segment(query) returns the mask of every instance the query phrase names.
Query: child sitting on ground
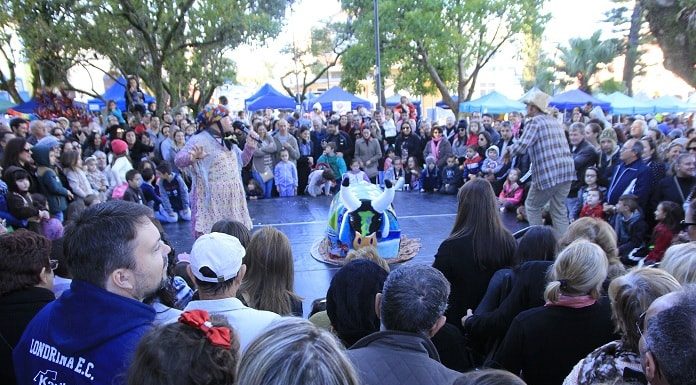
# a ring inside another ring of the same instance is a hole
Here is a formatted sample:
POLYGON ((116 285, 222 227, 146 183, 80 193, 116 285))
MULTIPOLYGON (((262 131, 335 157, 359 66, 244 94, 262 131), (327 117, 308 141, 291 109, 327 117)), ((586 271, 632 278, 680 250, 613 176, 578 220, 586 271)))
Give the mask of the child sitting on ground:
POLYGON ((496 145, 492 145, 487 149, 486 154, 486 158, 483 162, 481 166, 481 171, 485 176, 487 180, 491 181, 495 180, 495 174, 499 172, 502 168, 504 164, 502 160, 499 157, 499 149, 496 145))
POLYGON ((457 163, 456 158, 454 155, 447 156, 446 165, 443 169, 441 175, 441 181, 440 192, 444 194, 452 195, 456 194, 458 190, 461 185, 461 171, 457 163))
POLYGON ((390 180, 395 187, 396 191, 402 191, 405 183, 405 171, 403 167, 403 162, 401 158, 397 157, 393 160, 391 168, 385 169, 384 180, 390 180))
POLYGON ((323 154, 319 158, 316 163, 324 163, 328 164, 332 171, 334 175, 337 179, 334 181, 338 182, 343 175, 347 170, 346 166, 345 161, 342 156, 336 155, 335 150, 336 145, 335 142, 327 142, 324 148, 323 154))
POLYGON ((261 198, 263 195, 263 191, 260 184, 259 183, 256 179, 252 178, 250 178, 247 183, 246 186, 246 194, 247 198, 251 200, 255 200, 261 198))
POLYGON ((414 156, 408 157, 407 166, 405 173, 405 187, 407 191, 409 190, 418 191, 421 185, 420 182, 421 173, 421 169, 417 160, 414 156))
POLYGON ((157 213, 159 212, 161 204, 161 198, 158 189, 154 186, 156 186, 156 171, 152 168, 146 167, 141 170, 141 174, 143 181, 140 186, 140 188, 143 194, 144 201, 146 205, 153 209, 157 218, 161 220, 157 213))
POLYGON ((307 192, 311 197, 316 197, 322 194, 328 196, 332 195, 331 191, 336 179, 333 171, 325 164, 323 165, 318 165, 318 168, 311 172, 308 179, 307 192))
POLYGON ((145 200, 140 186, 142 185, 143 179, 141 173, 136 169, 131 169, 125 175, 128 186, 123 196, 123 201, 129 201, 134 202, 140 204, 145 204, 145 200))
POLYGON ((633 250, 641 247, 647 230, 647 226, 640 211, 637 196, 631 194, 627 194, 620 197, 615 207, 616 213, 611 222, 616 233, 617 237, 617 243, 619 251, 619 255, 624 263, 631 264, 626 258, 633 250))
POLYGON ((284 148, 279 151, 280 160, 274 168, 274 177, 276 188, 280 197, 289 197, 297 195, 297 188, 299 183, 296 165, 289 161, 289 153, 287 149, 284 148))
POLYGON ((465 159, 463 163, 460 167, 462 171, 462 178, 464 182, 471 180, 477 177, 481 171, 481 164, 483 160, 479 154, 478 155, 477 147, 473 145, 466 147, 465 159))
POLYGON ((503 210, 514 212, 516 212, 517 208, 521 206, 524 192, 524 188, 519 183, 520 170, 516 168, 510 170, 506 180, 503 184, 501 191, 498 198, 503 210))
POLYGON ((601 191, 597 188, 587 188, 585 198, 585 203, 582 208, 580 213, 580 217, 591 217, 600 219, 604 219, 604 213, 602 201, 602 195, 601 191))
POLYGON ((421 187, 420 192, 437 192, 440 186, 439 170, 436 164, 435 158, 432 156, 428 156, 426 159, 426 166, 423 170, 421 174, 421 178, 420 183, 421 187))
POLYGON ((191 221, 191 214, 188 190, 186 184, 181 176, 173 171, 171 166, 168 162, 164 161, 157 166, 157 184, 161 201, 159 213, 164 218, 166 222, 172 223, 176 222, 180 219, 186 221, 191 221))
POLYGON ((351 162, 351 166, 349 171, 344 174, 342 179, 348 179, 350 184, 351 185, 355 185, 361 183, 371 183, 370 179, 365 172, 361 170, 360 165, 360 161, 357 159, 353 159, 351 162))

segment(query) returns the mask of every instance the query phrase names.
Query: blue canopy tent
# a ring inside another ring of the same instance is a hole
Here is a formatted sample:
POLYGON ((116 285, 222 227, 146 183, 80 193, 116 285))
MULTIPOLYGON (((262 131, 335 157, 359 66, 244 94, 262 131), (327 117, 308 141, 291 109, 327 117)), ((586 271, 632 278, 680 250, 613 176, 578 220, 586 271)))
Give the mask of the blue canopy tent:
POLYGON ((655 108, 648 103, 633 98, 620 92, 615 92, 609 95, 596 95, 597 98, 610 103, 614 114, 620 115, 641 114, 653 113, 655 108))
MULTIPOLYGON (((87 101, 90 111, 97 111, 106 107, 106 103, 110 100, 114 100, 117 106, 121 111, 125 111, 126 107, 125 92, 126 90, 127 80, 122 76, 117 79, 115 83, 104 92, 101 96, 103 100, 95 98, 87 101)), ((144 93, 144 100, 146 104, 155 101, 155 98, 148 94, 144 93)))
POLYGON ((39 104, 38 100, 35 98, 33 98, 25 102, 21 103, 20 103, 8 109, 8 111, 11 110, 15 111, 19 113, 27 114, 31 114, 35 113, 36 109, 38 108, 39 104))
POLYGON ((468 113, 475 112, 497 114, 502 114, 514 111, 524 111, 526 107, 523 103, 509 99, 503 95, 495 91, 471 101, 460 103, 459 107, 459 111, 468 113))
POLYGON ((249 98, 245 99, 245 105, 249 104, 257 99, 262 96, 269 95, 286 96, 271 85, 269 83, 265 83, 264 85, 260 87, 258 91, 257 91, 252 95, 249 98))
POLYGON ((356 109, 360 106, 370 109, 373 107, 371 102, 360 98, 344 90, 338 86, 334 86, 325 92, 314 101, 314 103, 319 103, 322 107, 322 111, 329 111, 333 110, 333 102, 350 102, 352 111, 356 109))
MULTIPOLYGON (((441 100, 437 102, 436 103, 436 107, 439 107, 445 109, 449 109, 450 107, 443 101, 445 100, 441 100)), ((457 95, 453 95, 452 98, 455 103, 459 102, 458 101, 458 97, 457 95)))
POLYGON ((246 106, 247 110, 251 111, 255 111, 264 109, 268 108, 277 109, 285 109, 294 110, 297 104, 297 102, 293 98, 284 95, 266 94, 259 97, 249 102, 247 102, 246 106))
POLYGON ((570 110, 576 107, 583 107, 587 102, 591 102, 595 106, 599 106, 606 111, 611 111, 611 105, 610 103, 596 98, 580 90, 576 89, 557 94, 558 95, 553 96, 549 106, 555 107, 562 111, 565 110, 570 110))
POLYGON ((651 103, 654 108, 655 112, 660 113, 674 113, 681 112, 692 111, 696 110, 694 107, 689 105, 685 102, 673 96, 664 96, 653 100, 651 103))

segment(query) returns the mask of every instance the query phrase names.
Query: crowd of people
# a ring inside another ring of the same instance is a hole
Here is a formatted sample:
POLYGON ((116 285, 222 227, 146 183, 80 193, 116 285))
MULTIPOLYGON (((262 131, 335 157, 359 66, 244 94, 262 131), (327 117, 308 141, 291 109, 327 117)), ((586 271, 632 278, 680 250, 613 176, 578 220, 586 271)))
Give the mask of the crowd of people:
POLYGON ((193 120, 180 113, 156 116, 156 106, 139 103, 136 86, 131 107, 123 113, 109 103, 103 121, 82 122, 11 120, 9 130, 0 130, 3 176, 0 213, 6 221, 0 240, 0 383, 141 384, 318 384, 696 384, 696 202, 694 198, 696 135, 690 121, 669 117, 658 123, 654 116, 631 116, 614 126, 591 104, 572 112, 568 122, 548 107, 548 95, 538 92, 526 98, 527 112, 500 121, 489 115, 438 125, 420 119, 407 97, 395 109, 334 114, 322 112, 319 104, 307 115, 262 113, 232 117, 224 103, 208 106, 193 120), (246 200, 335 193, 345 178, 351 183, 392 183, 402 192, 456 194, 456 214, 450 235, 440 243, 432 266, 411 263, 390 267, 371 246, 351 251, 331 281, 328 291, 305 312, 302 299, 294 290, 294 260, 289 238, 273 227, 252 230, 246 200), (176 254, 161 223, 190 221, 196 238, 190 253, 176 254), (501 212, 510 211, 531 224, 518 240, 502 225, 501 212))

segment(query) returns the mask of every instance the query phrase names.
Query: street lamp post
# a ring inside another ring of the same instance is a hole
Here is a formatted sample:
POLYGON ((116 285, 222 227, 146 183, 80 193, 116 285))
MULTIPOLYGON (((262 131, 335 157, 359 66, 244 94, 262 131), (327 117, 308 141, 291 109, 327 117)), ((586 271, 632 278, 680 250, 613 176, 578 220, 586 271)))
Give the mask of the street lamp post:
POLYGON ((380 45, 379 30, 379 17, 378 0, 373 0, 374 19, 373 23, 374 27, 374 40, 376 55, 375 86, 376 92, 377 93, 378 107, 383 106, 382 99, 381 69, 380 45))

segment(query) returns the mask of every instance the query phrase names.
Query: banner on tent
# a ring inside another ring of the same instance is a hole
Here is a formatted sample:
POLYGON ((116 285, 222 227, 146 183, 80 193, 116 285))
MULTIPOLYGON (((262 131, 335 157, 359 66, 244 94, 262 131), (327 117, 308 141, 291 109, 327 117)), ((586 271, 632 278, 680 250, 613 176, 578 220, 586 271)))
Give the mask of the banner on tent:
POLYGON ((333 111, 340 114, 347 113, 351 111, 351 102, 349 101, 333 101, 332 104, 332 111, 333 111))

